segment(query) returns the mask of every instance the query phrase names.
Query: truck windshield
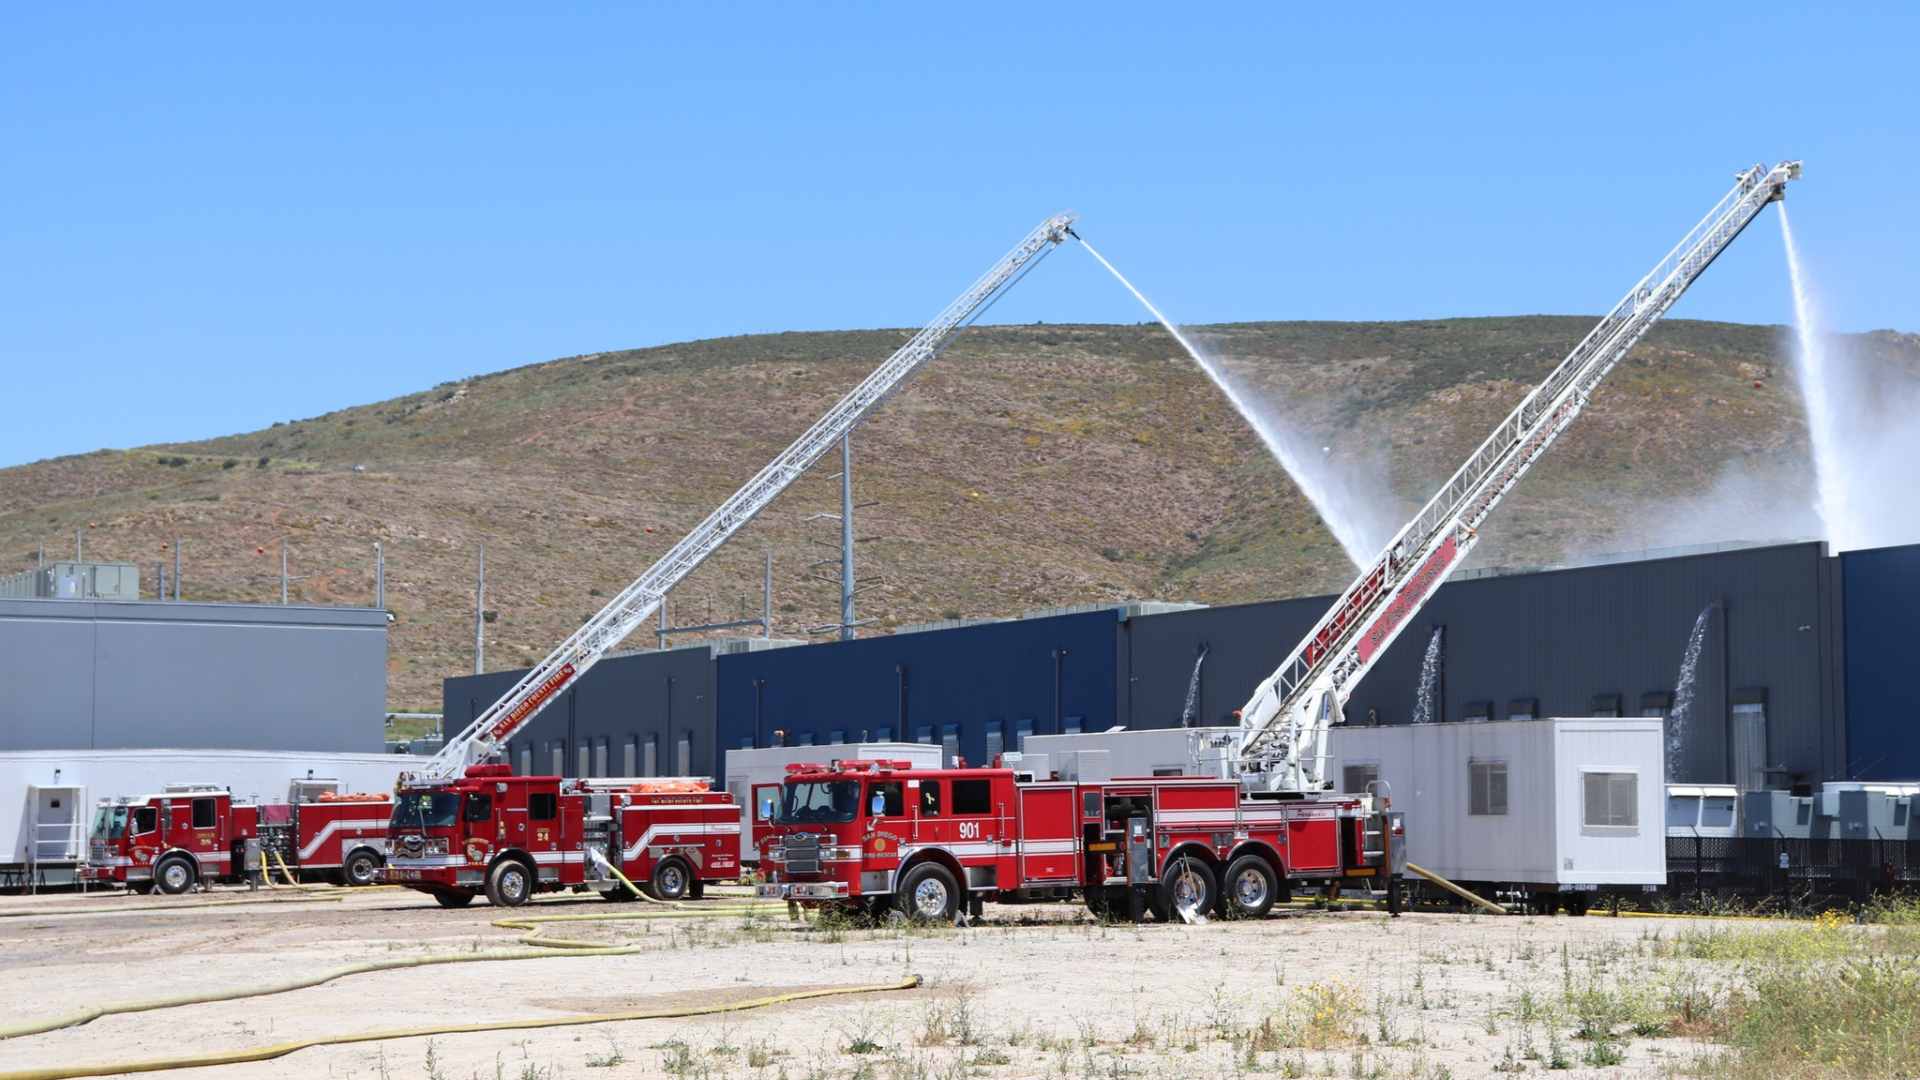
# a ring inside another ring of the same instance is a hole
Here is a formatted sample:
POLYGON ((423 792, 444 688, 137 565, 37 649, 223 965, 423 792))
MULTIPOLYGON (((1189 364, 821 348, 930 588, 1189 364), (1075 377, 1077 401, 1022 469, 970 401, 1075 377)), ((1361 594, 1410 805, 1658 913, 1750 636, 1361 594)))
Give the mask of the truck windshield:
POLYGON ((458 815, 461 800, 457 794, 445 792, 409 793, 396 796, 390 826, 394 830, 416 829, 453 826, 458 815))
POLYGON ((97 808, 92 828, 92 836, 105 840, 117 840, 124 836, 127 817, 127 808, 123 806, 117 807, 102 806, 97 808))
POLYGON ((860 786, 857 780, 796 782, 785 785, 784 797, 776 820, 781 823, 808 823, 851 822, 856 814, 860 786))

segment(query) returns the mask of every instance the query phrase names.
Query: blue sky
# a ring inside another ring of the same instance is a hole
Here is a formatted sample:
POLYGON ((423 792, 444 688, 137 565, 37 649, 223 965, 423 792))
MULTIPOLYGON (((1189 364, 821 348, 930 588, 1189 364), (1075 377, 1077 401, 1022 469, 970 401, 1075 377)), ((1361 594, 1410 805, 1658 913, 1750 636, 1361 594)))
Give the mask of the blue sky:
MULTIPOLYGON (((1919 8, 1795 10, 1614 5, 1576 12, 1427 5, 1333 17, 1276 5, 1084 5, 937 5, 694 5, 623 10, 470 4, 319 12, 171 5, 92 9, 16 4, 0 17, 0 356, 13 402, 0 429, 0 463, 238 431, 392 396, 467 375, 582 352, 760 331, 918 325, 1048 212, 1078 209, 1085 233, 1176 320, 1363 319, 1603 310, 1754 161, 1803 156, 1809 173, 1791 196, 1796 229, 1836 327, 1918 329, 1913 179, 1920 174, 1920 97, 1911 78, 1919 8)), ((1676 316, 1784 323, 1792 315, 1776 224, 1761 221, 1682 302, 1676 316)), ((1080 251, 1060 252, 992 312, 994 321, 1143 321, 1145 314, 1080 251)))

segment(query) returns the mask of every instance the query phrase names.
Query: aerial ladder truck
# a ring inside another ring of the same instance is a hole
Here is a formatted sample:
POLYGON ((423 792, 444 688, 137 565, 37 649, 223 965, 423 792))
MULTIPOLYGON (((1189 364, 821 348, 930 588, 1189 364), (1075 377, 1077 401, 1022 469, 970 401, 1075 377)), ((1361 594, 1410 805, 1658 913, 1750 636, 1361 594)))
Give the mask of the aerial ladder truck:
POLYGON ((1479 540, 1481 530, 1494 509, 1584 409, 1599 384, 1768 203, 1784 198, 1785 184, 1801 176, 1801 162, 1787 161, 1770 168, 1758 164, 1737 174, 1734 186, 1599 322, 1541 384, 1529 393, 1350 585, 1271 676, 1261 682, 1238 713, 1240 726, 1234 754, 1243 783, 1251 789, 1294 795, 1328 790, 1326 737, 1359 682, 1479 540))
POLYGON ((1345 591, 1272 675, 1257 686, 1223 745, 1193 747, 1194 766, 1213 751, 1225 751, 1223 769, 1193 768, 1195 775, 1081 779, 1038 768, 918 769, 903 761, 845 761, 791 767, 758 859, 767 876, 759 895, 803 903, 845 905, 929 920, 952 918, 990 898, 1005 903, 1078 894, 1098 913, 1144 906, 1161 918, 1204 914, 1262 915, 1294 884, 1334 888, 1355 880, 1385 881, 1389 909, 1397 913, 1405 864, 1401 815, 1373 792, 1336 794, 1326 775, 1326 738, 1358 682, 1472 548, 1491 512, 1584 408, 1601 381, 1761 210, 1801 174, 1798 161, 1743 170, 1731 191, 1658 262, 1497 428, 1345 591))
POLYGON ((401 776, 391 822, 387 880, 430 893, 446 907, 464 906, 483 891, 495 905, 521 905, 535 892, 570 887, 592 888, 615 900, 627 895, 617 879, 622 874, 666 898, 698 894, 702 883, 737 876, 740 810, 725 793, 707 791, 705 781, 515 777, 507 765, 489 763, 507 741, 656 611, 668 592, 769 504, 1067 237, 1075 216, 1065 213, 1046 219, 749 481, 525 675, 418 771, 401 776))

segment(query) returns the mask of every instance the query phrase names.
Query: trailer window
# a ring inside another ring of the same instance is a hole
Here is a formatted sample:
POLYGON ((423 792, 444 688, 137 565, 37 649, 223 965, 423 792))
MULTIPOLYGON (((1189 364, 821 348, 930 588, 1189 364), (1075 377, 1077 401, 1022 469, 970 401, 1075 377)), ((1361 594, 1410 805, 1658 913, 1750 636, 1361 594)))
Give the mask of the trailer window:
POLYGON ((823 823, 852 821, 856 814, 860 783, 854 780, 797 782, 787 784, 778 819, 779 823, 823 823))
POLYGON ((1503 761, 1480 761, 1470 760, 1470 815, 1504 815, 1508 813, 1508 778, 1507 763, 1503 761))
POLYGON ((1342 791, 1349 793, 1366 793, 1370 785, 1379 779, 1379 767, 1377 763, 1345 765, 1342 771, 1342 791))
POLYGON ((868 789, 868 810, 871 817, 901 817, 905 812, 903 785, 898 781, 872 782, 868 789))
POLYGON ((208 798, 191 800, 191 827, 195 829, 210 829, 216 827, 216 815, 215 800, 208 798))
POLYGON ((938 781, 922 781, 920 786, 919 815, 923 817, 937 817, 942 815, 942 784, 938 781))
POLYGON ((1586 772, 1584 776, 1584 811, 1583 824, 1588 828, 1629 829, 1637 828, 1637 774, 1629 772, 1586 772))
POLYGON ((1706 798, 1703 803, 1702 826, 1712 828, 1729 828, 1733 826, 1735 815, 1735 798, 1731 796, 1715 796, 1706 798))
POLYGON ((1692 828, 1697 824, 1699 813, 1699 801, 1697 796, 1670 795, 1667 801, 1666 824, 1668 828, 1692 828))
POLYGON ((528 800, 528 816, 530 821, 551 821, 557 817, 557 794, 550 792, 529 793, 528 800))
MULTIPOLYGON (((132 816, 133 827, 132 831, 133 835, 142 835, 157 832, 158 824, 158 816, 157 809, 152 807, 140 807, 134 809, 132 816)), ((120 828, 120 824, 116 822, 115 829, 120 828)))
POLYGON ((952 813, 957 816, 962 815, 984 815, 992 812, 990 782, 983 779, 978 780, 955 780, 952 784, 952 813))

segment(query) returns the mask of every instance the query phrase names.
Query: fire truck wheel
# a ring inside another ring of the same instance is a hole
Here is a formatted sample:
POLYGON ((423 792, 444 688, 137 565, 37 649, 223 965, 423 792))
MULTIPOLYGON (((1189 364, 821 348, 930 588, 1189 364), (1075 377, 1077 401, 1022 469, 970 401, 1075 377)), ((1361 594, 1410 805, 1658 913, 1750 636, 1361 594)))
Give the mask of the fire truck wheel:
POLYGON ((1202 915, 1214 910, 1218 893, 1218 885, 1213 872, 1207 864, 1194 858, 1179 858, 1170 862, 1163 874, 1154 904, 1154 914, 1164 921, 1171 921, 1178 917, 1177 910, 1186 909, 1202 915))
POLYGON ((155 869, 155 882, 161 891, 170 895, 184 894, 193 888, 197 876, 191 861, 178 855, 164 859, 155 869))
POLYGON ((658 899, 666 901, 676 901, 688 898, 691 890, 692 875, 686 863, 677 857, 669 857, 656 865, 650 880, 653 892, 658 899))
POLYGON ((531 899, 533 880, 532 874, 526 865, 514 859, 508 858, 497 862, 489 872, 486 882, 486 891, 490 903, 495 906, 511 907, 525 905, 531 899))
POLYGON ((153 890, 153 883, 149 881, 131 883, 129 886, 131 892, 141 895, 149 895, 153 890))
POLYGON ((1277 876, 1267 860, 1257 855, 1247 854, 1235 859, 1227 869, 1223 894, 1225 913, 1235 917, 1256 918, 1265 916, 1275 903, 1278 893, 1277 876))
POLYGON ((363 849, 354 853, 348 860, 343 869, 343 879, 348 886, 365 886, 373 884, 378 876, 380 861, 372 852, 363 849))
POLYGON ((929 923, 954 921, 959 904, 959 889, 953 876, 945 867, 933 862, 923 862, 909 870, 900 884, 897 896, 899 905, 904 915, 911 921, 929 923))
POLYGON ((468 892, 436 892, 432 894, 438 905, 444 908, 454 909, 463 908, 469 906, 475 898, 475 894, 468 892))

